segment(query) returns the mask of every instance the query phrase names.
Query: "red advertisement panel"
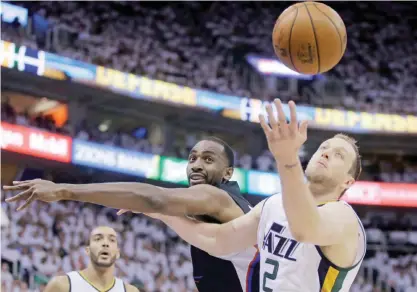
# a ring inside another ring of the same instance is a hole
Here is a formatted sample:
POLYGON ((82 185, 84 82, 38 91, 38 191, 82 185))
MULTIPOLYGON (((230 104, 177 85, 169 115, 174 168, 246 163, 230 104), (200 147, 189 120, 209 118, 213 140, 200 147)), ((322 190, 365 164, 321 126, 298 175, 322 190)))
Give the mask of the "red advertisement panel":
POLYGON ((417 207, 417 184, 395 183, 362 182, 356 182, 347 192, 343 198, 346 201, 353 204, 387 206, 410 207, 417 207))
POLYGON ((1 149, 47 159, 68 163, 71 161, 71 151, 72 139, 69 137, 40 130, 1 122, 1 149))

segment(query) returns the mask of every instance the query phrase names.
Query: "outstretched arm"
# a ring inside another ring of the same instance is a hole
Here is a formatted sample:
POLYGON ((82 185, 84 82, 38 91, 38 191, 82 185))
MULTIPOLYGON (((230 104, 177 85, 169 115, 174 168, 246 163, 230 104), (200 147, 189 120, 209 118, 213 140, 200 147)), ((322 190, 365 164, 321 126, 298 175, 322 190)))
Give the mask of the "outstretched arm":
POLYGON ((22 200, 26 201, 22 208, 26 207, 34 200, 39 200, 49 202, 61 200, 70 200, 93 203, 119 209, 128 209, 134 211, 148 213, 161 213, 174 216, 189 215, 209 215, 223 222, 229 221, 242 215, 243 213, 233 200, 225 191, 210 185, 198 185, 187 188, 164 188, 144 183, 107 183, 85 184, 56 184, 52 182, 44 180, 37 179, 23 182, 17 182, 12 186, 3 187, 8 190, 19 190, 22 192, 12 198, 5 200, 8 202, 22 200))
POLYGON ((260 203, 248 213, 227 223, 219 224, 214 224, 206 223, 181 217, 177 217, 162 215, 156 215, 154 218, 160 219, 170 227, 182 238, 190 244, 199 248, 215 256, 224 256, 232 253, 239 252, 257 243, 257 231, 263 203, 260 203))

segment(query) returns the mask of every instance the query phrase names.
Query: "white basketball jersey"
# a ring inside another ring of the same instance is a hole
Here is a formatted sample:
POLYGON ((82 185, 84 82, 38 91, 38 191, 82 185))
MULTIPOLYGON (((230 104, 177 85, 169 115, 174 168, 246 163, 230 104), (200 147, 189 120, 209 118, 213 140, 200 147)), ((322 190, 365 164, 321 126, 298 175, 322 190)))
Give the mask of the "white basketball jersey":
POLYGON ((260 291, 273 292, 311 292, 348 292, 357 274, 364 257, 366 249, 366 240, 364 230, 359 218, 358 219, 360 225, 358 249, 354 265, 349 268, 340 268, 329 261, 321 251, 319 247, 312 244, 298 242, 292 237, 282 202, 282 198, 280 194, 276 194, 263 201, 263 207, 258 229, 257 241, 261 256, 260 279, 260 291))
POLYGON ((98 292, 96 291, 105 292, 126 292, 126 289, 124 283, 121 279, 117 278, 114 278, 113 284, 107 289, 105 290, 101 290, 97 288, 83 276, 80 272, 76 271, 72 271, 72 272, 67 273, 68 279, 69 277, 70 287, 70 291, 68 292, 98 292))

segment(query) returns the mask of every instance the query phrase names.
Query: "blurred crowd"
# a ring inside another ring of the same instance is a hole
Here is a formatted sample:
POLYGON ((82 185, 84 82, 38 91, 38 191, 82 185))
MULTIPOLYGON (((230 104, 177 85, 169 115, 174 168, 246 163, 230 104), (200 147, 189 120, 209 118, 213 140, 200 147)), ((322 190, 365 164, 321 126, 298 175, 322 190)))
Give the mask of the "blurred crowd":
MULTIPOLYGON (((279 96, 285 101, 287 96, 280 92, 265 91, 265 80, 246 61, 247 53, 269 58, 274 56, 271 40, 271 31, 277 16, 290 4, 283 2, 183 2, 179 3, 121 1, 117 2, 54 2, 22 1, 12 3, 28 8, 31 15, 36 14, 48 20, 50 39, 22 27, 17 20, 10 23, 2 23, 2 40, 48 51, 79 60, 165 81, 237 96, 266 99, 279 96)), ((86 267, 88 259, 83 250, 89 233, 95 225, 110 225, 118 231, 122 256, 117 263, 118 276, 148 292, 182 292, 195 291, 188 245, 181 240, 165 225, 143 216, 129 214, 117 217, 114 210, 91 205, 71 202, 49 204, 35 203, 25 212, 14 212, 16 205, 4 203, 4 198, 12 194, 2 192, 2 209, 10 222, 10 227, 2 229, 1 247, 2 251, 1 291, 14 292, 41 292, 51 276, 86 267)), ((345 21, 348 33, 348 44, 345 56, 335 69, 325 75, 343 82, 334 82, 336 92, 343 92, 336 100, 334 107, 372 112, 417 113, 417 32, 411 25, 417 14, 416 3, 349 2, 332 4, 345 21)), ((417 246, 416 217, 407 216, 399 217, 397 212, 362 216, 367 234, 369 249, 362 268, 352 288, 351 292, 417 291, 417 246)), ((1 120, 15 124, 44 129, 76 138, 137 151, 186 158, 191 147, 201 138, 200 134, 188 133, 169 147, 152 143, 145 132, 140 138, 129 133, 104 131, 86 122, 75 126, 70 123, 58 127, 50 116, 32 116, 27 112, 17 112, 4 98, 1 107, 1 120)), ((417 158, 398 155, 363 155, 364 180, 415 183, 417 179, 417 158)), ((265 150, 256 157, 245 153, 236 153, 236 166, 248 169, 275 171, 275 163, 269 151, 265 150)), ((326 106, 325 99, 318 95, 312 98, 299 87, 296 95, 290 96, 300 104, 326 106)), ((314 83, 308 83, 309 88, 314 89, 314 83)))
MULTIPOLYGON (((87 121, 83 122, 75 128, 68 122, 61 127, 57 127, 52 117, 45 115, 30 116, 27 112, 17 113, 5 98, 1 107, 1 120, 18 125, 40 128, 53 132, 71 136, 78 139, 97 142, 110 146, 114 146, 135 151, 170 156, 187 159, 191 148, 205 135, 188 132, 183 139, 175 139, 174 144, 167 147, 163 145, 151 143, 146 134, 141 137, 134 136, 133 134, 120 131, 116 132, 105 131, 101 131, 97 125, 89 125, 87 121)), ((400 154, 383 156, 379 155, 371 155, 362 154, 363 171, 362 180, 366 180, 386 182, 398 182, 413 183, 417 182, 417 156, 404 156, 400 154)), ((235 152, 236 160, 235 166, 245 169, 254 169, 262 171, 276 171, 276 164, 269 150, 265 150, 255 157, 245 153, 235 152)), ((309 160, 303 153, 299 153, 304 165, 309 160)))
POLYGON ((195 285, 192 276, 192 266, 190 260, 190 252, 188 246, 176 236, 173 232, 160 222, 138 215, 133 216, 125 215, 118 217, 114 210, 76 202, 46 204, 35 202, 26 212, 14 212, 17 206, 13 204, 2 204, 2 208, 10 219, 10 225, 2 231, 1 247, 2 251, 2 290, 7 292, 24 291, 28 284, 44 287, 50 277, 74 270, 84 269, 87 265, 89 260, 85 252, 85 248, 89 234, 94 227, 103 225, 113 227, 119 234, 119 244, 122 256, 116 263, 117 276, 128 282, 143 288, 141 291, 171 291, 180 292, 193 291, 195 285), (12 276, 12 272, 21 281, 15 280, 12 276), (21 290, 15 289, 18 284, 21 290))
MULTIPOLYGON (((37 292, 42 290, 51 276, 85 268, 88 262, 84 249, 90 232, 95 226, 104 225, 113 227, 119 233, 119 244, 122 256, 116 263, 117 276, 140 287, 141 291, 150 292, 182 292, 195 291, 192 275, 192 269, 188 245, 178 238, 175 233, 160 222, 141 215, 128 214, 117 217, 115 210, 76 202, 64 202, 48 204, 34 202, 27 211, 15 212, 16 204, 4 204, 4 197, 11 197, 11 192, 4 192, 2 196, 2 208, 10 221, 10 225, 2 231, 1 245, 2 253, 2 291, 13 292, 37 292), (28 285, 39 288, 29 290, 28 285)), ((362 218, 368 237, 368 252, 361 271, 351 292, 368 292, 387 291, 406 292, 417 291, 417 256, 412 251, 417 249, 417 218, 411 214, 400 216, 395 213, 389 214, 368 213, 362 218), (381 290, 392 286, 394 290, 381 290)))
MULTIPOLYGON (((60 55, 156 79, 237 96, 267 99, 279 96, 283 99, 288 98, 281 92, 265 92, 265 85, 246 60, 246 54, 255 54, 265 57, 274 57, 271 41, 271 31, 277 17, 289 4, 285 2, 225 2, 201 2, 163 3, 122 1, 118 2, 36 2, 16 3, 47 19, 50 27, 55 29, 56 36, 48 49, 60 55)), ((416 14, 417 6, 414 2, 402 3, 393 2, 385 3, 363 2, 341 3, 331 3, 341 15, 347 27, 348 41, 346 53, 340 64, 325 76, 342 81, 332 83, 343 96, 334 97, 336 106, 358 110, 376 112, 417 113, 417 76, 412 72, 417 72, 417 31, 413 29, 411 24, 416 14)), ((46 44, 39 36, 24 36, 11 31, 9 24, 5 24, 3 39, 34 46, 46 44)), ((301 104, 322 105, 326 100, 317 93, 313 98, 304 91, 290 97, 301 104)))

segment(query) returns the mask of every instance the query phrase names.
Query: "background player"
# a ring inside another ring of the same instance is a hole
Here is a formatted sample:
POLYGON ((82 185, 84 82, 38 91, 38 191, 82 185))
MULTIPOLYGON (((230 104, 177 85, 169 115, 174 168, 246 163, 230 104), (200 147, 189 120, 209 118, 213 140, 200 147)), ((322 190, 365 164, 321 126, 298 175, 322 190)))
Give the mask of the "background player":
POLYGON ((137 288, 129 284, 125 284, 121 279, 114 277, 115 261, 119 258, 120 254, 116 233, 114 229, 106 226, 101 226, 94 229, 90 234, 88 245, 86 248, 86 252, 89 257, 89 264, 87 268, 81 271, 72 271, 63 276, 56 276, 47 285, 45 292, 93 292, 99 291, 118 292, 139 292, 137 288))
POLYGON ((307 123, 303 123, 298 127, 295 104, 290 101, 291 122, 287 125, 281 103, 278 99, 275 103, 280 121, 275 120, 270 105, 267 109, 271 127, 268 126, 263 116, 260 117, 270 150, 276 159, 283 190, 281 195, 274 195, 260 203, 250 212, 244 216, 225 224, 220 225, 192 222, 178 218, 152 214, 153 217, 159 218, 175 228, 178 233, 190 243, 199 247, 214 255, 223 255, 238 251, 252 245, 258 244, 261 254, 261 291, 348 291, 358 271, 366 250, 366 240, 362 224, 351 207, 346 203, 339 200, 341 196, 357 179, 361 170, 360 158, 355 141, 347 136, 340 134, 322 143, 309 162, 306 171, 308 183, 304 183, 304 176, 298 156, 298 150, 307 139, 307 123))
MULTIPOLYGON (((27 201, 18 210, 25 208, 35 199, 49 202, 60 200, 73 200, 104 205, 108 207, 131 210, 141 212, 154 212, 177 216, 192 216, 205 222, 218 223, 227 222, 241 216, 250 211, 251 206, 241 195, 238 184, 230 180, 233 174, 234 157, 232 148, 219 138, 211 137, 197 143, 190 152, 187 172, 190 188, 163 188, 143 183, 108 183, 79 185, 57 184, 43 180, 34 180, 16 183, 13 187, 4 187, 10 190, 22 190, 22 192, 6 201, 14 201, 22 199, 27 201)), ((194 279, 199 292, 218 292, 257 291, 259 278, 259 254, 257 248, 251 247, 240 253, 218 259, 192 246, 191 251, 194 279)))

